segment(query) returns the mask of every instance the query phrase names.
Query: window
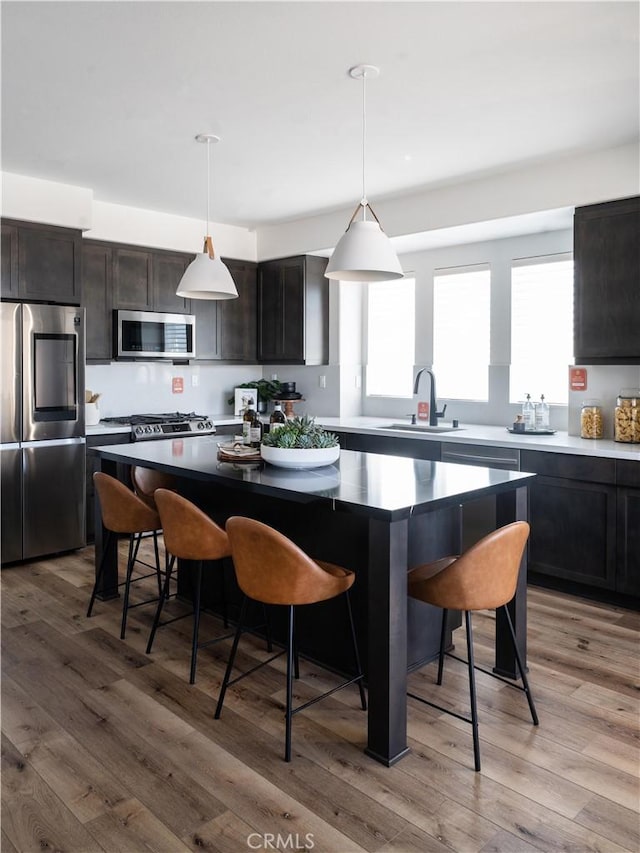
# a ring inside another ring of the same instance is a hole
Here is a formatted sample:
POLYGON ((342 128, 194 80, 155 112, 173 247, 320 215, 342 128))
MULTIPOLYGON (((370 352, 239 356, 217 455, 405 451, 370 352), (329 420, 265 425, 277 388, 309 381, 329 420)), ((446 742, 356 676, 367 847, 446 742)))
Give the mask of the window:
POLYGON ((512 264, 511 297, 511 346, 510 403, 522 402, 528 392, 535 401, 544 393, 547 402, 563 405, 568 405, 567 368, 573 358, 573 261, 566 256, 551 256, 547 258, 526 259, 512 264))
POLYGON ((396 281, 368 283, 366 391, 368 395, 412 397, 413 369, 415 354, 415 281, 412 277, 396 281))
POLYGON ((437 378, 438 397, 451 399, 488 401, 488 369, 490 357, 490 269, 483 265, 445 270, 437 270, 434 277, 434 371, 437 378))

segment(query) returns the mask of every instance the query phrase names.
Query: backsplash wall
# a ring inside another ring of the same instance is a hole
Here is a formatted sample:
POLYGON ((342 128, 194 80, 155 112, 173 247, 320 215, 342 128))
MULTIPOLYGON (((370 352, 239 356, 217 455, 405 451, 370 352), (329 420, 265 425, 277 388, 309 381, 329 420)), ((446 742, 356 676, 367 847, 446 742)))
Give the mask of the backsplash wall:
POLYGON ((583 391, 569 391, 568 426, 569 435, 580 435, 580 421, 581 407, 584 400, 593 399, 599 399, 603 407, 604 423, 604 439, 613 439, 613 418, 617 395, 622 388, 640 388, 640 365, 587 365, 583 367, 587 373, 587 389, 583 391))

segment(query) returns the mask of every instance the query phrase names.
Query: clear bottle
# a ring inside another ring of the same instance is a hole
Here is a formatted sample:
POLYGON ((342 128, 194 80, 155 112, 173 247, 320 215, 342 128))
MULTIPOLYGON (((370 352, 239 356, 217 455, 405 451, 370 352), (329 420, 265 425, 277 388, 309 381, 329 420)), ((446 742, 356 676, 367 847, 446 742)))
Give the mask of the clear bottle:
POLYGON ((272 432, 278 429, 284 425, 286 421, 285 413, 282 410, 282 404, 277 400, 274 405, 274 409, 270 417, 270 431, 272 432))
POLYGON ((549 406, 545 401, 544 393, 542 394, 539 402, 535 407, 535 426, 536 430, 549 429, 550 419, 549 406))
POLYGON ((525 426, 525 431, 530 431, 535 429, 535 408, 533 403, 532 403, 530 394, 526 394, 526 399, 522 406, 522 413, 525 426))
POLYGON ((583 401, 581 409, 581 438, 590 439, 602 439, 604 432, 604 425, 603 412, 600 400, 594 399, 588 399, 583 401))
POLYGON ((614 414, 614 438, 616 442, 635 443, 640 443, 640 389, 622 389, 617 398, 617 403, 614 414))
POLYGON ((246 444, 251 444, 251 427, 257 415, 256 411, 252 407, 249 401, 244 410, 242 427, 243 443, 246 444))

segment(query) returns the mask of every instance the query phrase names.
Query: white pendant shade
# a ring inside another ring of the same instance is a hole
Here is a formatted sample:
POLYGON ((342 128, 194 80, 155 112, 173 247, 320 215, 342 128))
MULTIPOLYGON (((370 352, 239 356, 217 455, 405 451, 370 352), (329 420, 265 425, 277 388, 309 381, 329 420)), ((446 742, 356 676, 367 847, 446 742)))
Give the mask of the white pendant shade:
POLYGON ((207 252, 196 254, 194 259, 187 268, 176 291, 177 296, 189 299, 230 299, 238 297, 238 293, 230 272, 223 262, 218 258, 211 258, 207 252))
POLYGON ((366 77, 376 78, 380 70, 374 65, 357 65, 348 70, 351 77, 362 81, 362 199, 353 214, 345 232, 339 241, 327 266, 324 276, 333 280, 365 282, 377 282, 399 279, 403 277, 401 265, 388 237, 381 228, 379 221, 367 199, 366 186, 366 77), (367 210, 373 215, 373 220, 367 220, 367 210), (356 217, 361 213, 364 219, 356 221, 356 217))
POLYGON ((371 282, 398 279, 404 277, 400 263, 388 237, 382 230, 378 222, 371 220, 353 221, 339 241, 327 266, 325 276, 334 280, 371 282))

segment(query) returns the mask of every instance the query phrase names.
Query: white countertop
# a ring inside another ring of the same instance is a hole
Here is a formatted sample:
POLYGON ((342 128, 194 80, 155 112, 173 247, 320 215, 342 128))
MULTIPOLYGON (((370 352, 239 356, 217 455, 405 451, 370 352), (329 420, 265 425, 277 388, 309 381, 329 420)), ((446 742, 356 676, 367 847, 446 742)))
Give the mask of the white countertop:
MULTIPOLYGON (((570 435, 565 431, 557 431, 554 435, 540 436, 526 436, 509 433, 505 427, 484 425, 462 424, 460 429, 454 432, 422 433, 414 430, 402 431, 383 429, 391 423, 401 422, 403 419, 363 417, 326 417, 318 416, 315 420, 326 428, 355 433, 421 440, 505 447, 618 459, 640 462, 640 444, 627 445, 611 440, 589 440, 570 435)), ((87 437, 130 432, 131 427, 100 423, 86 428, 87 437)), ((209 416, 216 426, 240 424, 240 418, 227 414, 209 416)))
POLYGON ((509 433, 505 427, 485 425, 461 424, 460 429, 454 432, 422 433, 415 430, 399 431, 382 428, 392 423, 402 422, 403 419, 362 417, 339 418, 319 417, 315 420, 326 428, 355 433, 405 438, 413 438, 420 440, 507 447, 523 449, 629 460, 640 462, 640 444, 625 444, 608 440, 590 440, 568 435, 567 431, 557 431, 554 435, 536 436, 527 436, 509 433))

